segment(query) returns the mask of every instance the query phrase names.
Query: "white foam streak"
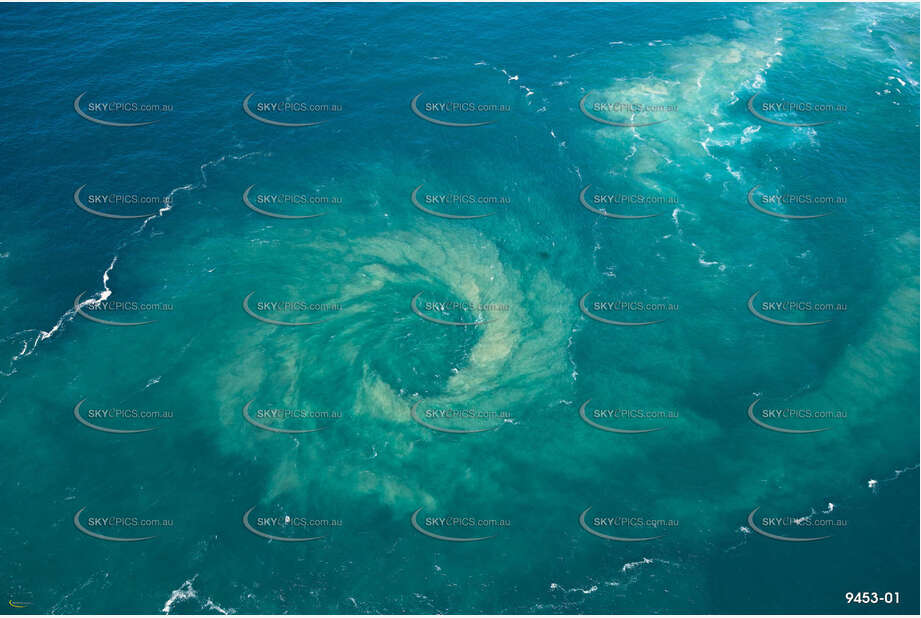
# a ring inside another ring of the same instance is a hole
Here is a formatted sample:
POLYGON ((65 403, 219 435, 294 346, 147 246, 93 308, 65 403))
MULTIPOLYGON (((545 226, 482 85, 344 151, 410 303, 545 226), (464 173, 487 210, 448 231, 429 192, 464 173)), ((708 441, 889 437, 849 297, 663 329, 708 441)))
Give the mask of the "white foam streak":
POLYGON ((169 614, 173 606, 177 602, 197 598, 197 593, 192 584, 197 577, 197 573, 192 579, 186 581, 177 589, 173 591, 163 607, 160 611, 165 614, 169 614))
MULTIPOLYGON (((2 341, 23 337, 22 350, 11 358, 6 371, 0 370, 0 375, 9 376, 16 372, 15 365, 21 359, 30 356, 40 343, 51 338, 76 316, 75 307, 69 307, 49 330, 31 329, 24 330, 5 337, 2 341)), ((171 190, 164 199, 164 206, 141 223, 141 225, 130 235, 135 238, 145 229, 150 222, 163 216, 173 208, 175 195, 182 191, 190 191, 207 187, 207 169, 228 160, 241 160, 262 154, 261 152, 251 152, 240 155, 225 155, 201 165, 199 169, 201 180, 197 183, 182 185, 171 190)), ((102 277, 102 289, 80 302, 79 308, 96 306, 110 297, 112 293, 109 283, 112 272, 118 260, 119 252, 129 244, 130 237, 118 245, 108 266, 104 271, 102 277)))

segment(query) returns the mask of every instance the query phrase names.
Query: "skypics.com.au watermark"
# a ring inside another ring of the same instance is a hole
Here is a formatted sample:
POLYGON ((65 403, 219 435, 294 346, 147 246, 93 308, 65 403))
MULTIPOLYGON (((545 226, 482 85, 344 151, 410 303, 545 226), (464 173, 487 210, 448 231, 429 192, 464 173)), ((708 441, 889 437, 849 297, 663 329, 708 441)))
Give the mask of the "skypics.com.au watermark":
POLYGON ((256 292, 254 290, 245 296, 242 303, 243 310, 249 315, 255 319, 265 323, 280 326, 303 326, 319 324, 342 311, 342 304, 335 302, 314 302, 303 300, 253 300, 252 298, 256 292), (276 319, 283 317, 287 319, 276 319))
POLYGON ((446 219, 454 219, 458 220, 483 218, 493 215, 498 208, 506 207, 511 204, 511 199, 506 196, 473 194, 469 193, 443 193, 419 194, 425 184, 419 184, 412 192, 410 198, 412 204, 419 210, 427 214, 446 219))
POLYGON ((89 192, 83 193, 87 185, 85 184, 77 188, 73 196, 74 203, 82 210, 99 217, 111 219, 133 219, 148 218, 156 215, 159 208, 169 208, 172 204, 170 197, 133 192, 107 193, 89 192))
POLYGON ((750 313, 761 320, 775 324, 786 326, 813 326, 827 324, 833 320, 829 319, 814 321, 793 320, 781 319, 783 317, 794 317, 809 313, 821 313, 825 315, 832 313, 842 313, 847 311, 847 303, 828 302, 799 299, 791 299, 779 301, 762 300, 755 302, 760 293, 760 289, 749 297, 747 305, 750 313))
POLYGON ((413 313, 427 321, 442 325, 457 326, 472 326, 485 324, 505 315, 510 311, 511 307, 508 303, 496 302, 489 302, 461 301, 450 299, 428 300, 419 300, 425 292, 419 292, 410 300, 410 307, 413 313))
POLYGON ((834 534, 824 534, 847 527, 848 523, 847 519, 822 517, 834 510, 834 506, 830 505, 829 510, 822 513, 813 512, 805 516, 791 516, 787 515, 773 516, 760 515, 755 517, 762 507, 757 507, 748 514, 747 521, 750 529, 759 535, 778 541, 799 543, 821 541, 831 538, 834 534))
POLYGON ((410 409, 411 418, 419 425, 438 432, 453 434, 475 434, 494 430, 503 424, 512 421, 512 416, 509 411, 468 407, 457 408, 453 407, 440 407, 427 404, 423 406, 421 401, 417 401, 410 409))
POLYGON ((603 431, 622 434, 638 434, 649 433, 662 430, 669 422, 679 418, 679 413, 676 409, 601 407, 590 406, 592 399, 588 399, 579 407, 579 414, 581 419, 590 426, 603 431))
POLYGON ((653 517, 633 515, 601 515, 587 516, 593 507, 588 507, 580 514, 579 519, 580 526, 588 533, 603 539, 620 542, 643 542, 661 539, 669 528, 677 528, 680 524, 679 519, 653 517), (656 534, 650 535, 650 530, 656 534))
POLYGON ((824 432, 832 428, 829 422, 846 420, 848 415, 846 410, 838 409, 820 409, 808 407, 799 408, 783 407, 769 407, 765 405, 759 405, 761 398, 757 398, 749 406, 747 412, 749 419, 757 425, 765 429, 779 433, 788 434, 810 434, 824 432), (791 428, 790 421, 796 426, 791 428))
POLYGON ((424 92, 420 92, 411 100, 410 105, 411 112, 419 118, 433 124, 446 127, 467 128, 491 125, 500 114, 511 112, 511 107, 505 104, 481 101, 452 99, 422 99, 424 92))
POLYGON ((171 303, 155 302, 151 303, 132 300, 115 300, 101 299, 81 300, 86 292, 85 290, 74 299, 73 307, 76 313, 86 319, 94 322, 111 326, 139 326, 153 323, 158 320, 150 319, 135 321, 117 320, 112 318, 133 314, 147 317, 160 312, 170 313, 175 309, 171 303))
POLYGON ((256 92, 251 92, 243 99, 242 106, 243 111, 247 116, 264 124, 280 127, 293 128, 316 126, 327 122, 343 111, 343 106, 335 103, 317 102, 296 99, 266 100, 256 96, 256 92))
POLYGON ((410 516, 410 523, 416 531, 428 537, 447 542, 464 543, 482 541, 494 538, 500 530, 509 528, 512 520, 492 518, 485 518, 468 515, 451 515, 427 516, 419 517, 424 507, 420 507, 410 516), (483 532, 490 532, 494 533, 483 536, 483 532))
POLYGON ((138 532, 149 532, 157 529, 172 528, 174 524, 173 519, 160 519, 144 518, 132 515, 117 515, 87 516, 85 525, 80 519, 87 507, 83 507, 73 516, 73 523, 77 530, 86 535, 97 539, 112 542, 138 542, 154 539, 157 535, 136 536, 138 532))
POLYGON ((271 432, 285 434, 303 434, 321 431, 331 426, 333 422, 340 420, 343 416, 341 411, 333 410, 323 410, 307 408, 293 408, 269 406, 268 407, 252 406, 255 400, 251 400, 243 406, 242 415, 247 422, 260 429, 271 432))
POLYGON ((342 198, 338 196, 320 195, 305 193, 266 193, 252 192, 256 184, 252 184, 244 190, 242 201, 249 209, 262 215, 279 219, 309 219, 324 216, 330 208, 341 206, 343 202, 342 198))
POLYGON ((242 521, 244 528, 256 536, 275 541, 293 543, 315 541, 326 538, 326 531, 342 528, 343 523, 340 518, 325 518, 302 514, 268 515, 252 515, 257 507, 253 506, 243 514, 242 521), (316 534, 323 531, 325 534, 316 534))
POLYGON ((627 128, 647 127, 665 122, 671 114, 678 112, 679 108, 676 104, 618 100, 604 100, 595 98, 592 92, 588 92, 579 100, 579 108, 583 115, 595 122, 609 126, 627 128))
POLYGON ((73 104, 75 112, 81 117, 95 124, 112 127, 138 127, 150 125, 159 121, 157 116, 175 111, 171 103, 159 103, 143 102, 132 100, 101 100, 90 98, 84 99, 88 92, 83 92, 74 99, 73 104), (143 118, 143 120, 134 120, 137 118, 143 118))
POLYGON ((643 326, 655 324, 665 321, 665 317, 652 320, 645 320, 627 319, 628 317, 645 314, 664 315, 668 313, 676 312, 680 310, 679 304, 664 301, 655 301, 608 299, 599 296, 589 301, 592 292, 588 291, 579 300, 580 311, 588 318, 606 324, 620 326, 643 326))
POLYGON ((747 103, 747 108, 751 114, 760 120, 771 124, 788 127, 816 127, 830 123, 833 119, 849 111, 845 104, 813 101, 758 100, 760 95, 756 93, 750 97, 747 103), (804 120, 814 114, 818 116, 819 120, 804 120))
POLYGON ((105 433, 127 435, 144 433, 153 431, 161 426, 161 421, 174 419, 174 411, 167 409, 150 409, 131 407, 102 407, 84 404, 88 400, 84 398, 75 405, 73 412, 75 419, 81 424, 93 430, 105 433))
POLYGON ((756 191, 762 185, 757 185, 751 188, 747 195, 748 204, 757 211, 777 218, 797 220, 819 219, 833 214, 835 209, 840 209, 847 205, 847 197, 843 195, 803 193, 780 193, 770 194, 760 193, 756 196, 756 191))

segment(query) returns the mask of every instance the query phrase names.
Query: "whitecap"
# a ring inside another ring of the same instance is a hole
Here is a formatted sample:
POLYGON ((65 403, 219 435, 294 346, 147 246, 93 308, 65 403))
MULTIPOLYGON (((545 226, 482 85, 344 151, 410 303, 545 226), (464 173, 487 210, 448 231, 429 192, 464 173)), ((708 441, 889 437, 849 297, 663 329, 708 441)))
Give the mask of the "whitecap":
MULTIPOLYGON (((207 187, 207 169, 217 165, 228 159, 233 160, 242 160, 263 154, 262 152, 252 152, 239 155, 223 155, 216 159, 208 161, 199 166, 200 182, 176 187, 167 194, 164 199, 164 206, 151 216, 144 219, 139 227, 130 236, 138 236, 147 226, 152 221, 164 215, 173 208, 175 195, 181 191, 189 191, 207 187)), ((62 327, 76 316, 76 309, 71 307, 63 313, 55 324, 50 330, 32 329, 24 330, 7 337, 3 341, 20 336, 36 334, 24 340, 22 350, 10 359, 8 371, 0 371, 0 374, 9 376, 15 373, 15 364, 21 359, 31 355, 41 342, 45 341, 61 331, 62 327)), ((108 285, 111 274, 118 260, 119 252, 127 246, 129 241, 124 239, 116 248, 109 266, 103 271, 102 282, 103 289, 81 302, 77 308, 90 307, 95 307, 110 297, 112 292, 108 285)))
POLYGON ((652 564, 655 560, 644 557, 642 560, 634 562, 629 562, 625 564, 621 567, 621 572, 626 572, 635 568, 642 565, 648 564, 652 564))
POLYGON ((178 588, 172 592, 161 611, 162 613, 169 614, 173 606, 177 602, 197 598, 197 591, 193 588, 193 583, 197 577, 197 573, 193 578, 187 580, 178 588))

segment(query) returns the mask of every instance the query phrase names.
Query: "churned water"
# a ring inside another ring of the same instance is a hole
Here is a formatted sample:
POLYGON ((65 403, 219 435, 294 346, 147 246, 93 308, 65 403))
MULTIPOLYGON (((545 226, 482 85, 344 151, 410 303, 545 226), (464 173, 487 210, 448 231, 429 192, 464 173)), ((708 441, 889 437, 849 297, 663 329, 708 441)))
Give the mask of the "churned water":
POLYGON ((335 613, 918 612, 919 69, 917 4, 715 5, 3 5, 2 15, 0 286, 0 409, 4 422, 0 562, 12 612, 102 613, 335 613))

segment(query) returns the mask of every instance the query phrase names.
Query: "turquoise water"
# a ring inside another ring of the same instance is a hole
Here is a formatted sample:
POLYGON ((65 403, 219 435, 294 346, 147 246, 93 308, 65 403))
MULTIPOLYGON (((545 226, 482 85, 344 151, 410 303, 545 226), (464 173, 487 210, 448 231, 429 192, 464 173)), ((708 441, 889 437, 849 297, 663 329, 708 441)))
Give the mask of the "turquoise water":
POLYGON ((2 160, 0 398, 7 443, 0 479, 4 506, 0 559, 13 613, 457 613, 865 613, 918 613, 918 243, 919 15, 916 5, 118 5, 3 5, 2 160), (899 604, 848 604, 846 593, 899 593, 899 604), (157 197, 152 203, 111 205, 95 199, 106 194, 157 197), (770 410, 828 411, 828 419, 783 418, 770 410), (109 102, 166 105, 158 110, 110 111, 109 102), (98 410, 142 410, 145 418, 103 417, 98 410), (487 105, 487 110, 447 111, 439 103, 487 105), (793 538, 831 537, 811 542, 779 541, 758 532, 793 538))

